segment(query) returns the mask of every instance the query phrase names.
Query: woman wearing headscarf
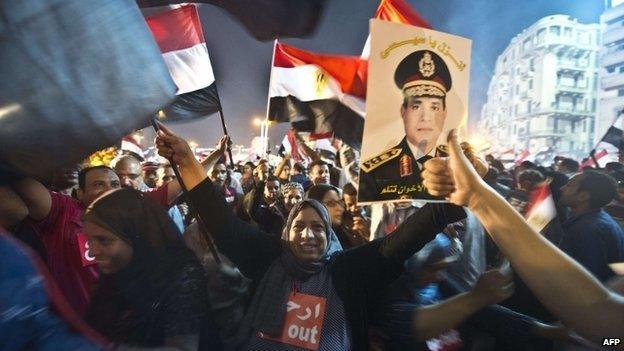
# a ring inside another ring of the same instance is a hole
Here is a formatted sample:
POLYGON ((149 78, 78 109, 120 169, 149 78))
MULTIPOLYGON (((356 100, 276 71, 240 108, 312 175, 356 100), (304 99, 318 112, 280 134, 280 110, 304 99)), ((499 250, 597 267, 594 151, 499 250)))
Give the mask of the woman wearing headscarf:
POLYGON ((368 242, 368 238, 363 237, 357 232, 352 230, 344 220, 345 212, 345 208, 340 189, 329 184, 318 184, 308 188, 307 198, 316 200, 324 204, 331 216, 332 222, 332 227, 338 238, 342 246, 346 249, 360 246, 368 242))
POLYGON ((331 220, 326 208, 316 200, 308 200, 300 203, 291 210, 281 238, 258 230, 235 216, 200 168, 186 142, 167 130, 159 133, 156 144, 162 157, 173 158, 183 172, 189 190, 189 198, 206 221, 207 229, 213 234, 217 248, 236 264, 244 275, 251 279, 255 289, 250 306, 246 312, 240 331, 241 350, 368 350, 369 309, 375 304, 383 289, 401 274, 404 262, 449 224, 466 216, 462 208, 441 204, 426 204, 416 215, 409 218, 391 235, 351 250, 341 251, 331 226, 331 220))
POLYGON ((115 344, 148 349, 164 347, 183 350, 220 349, 220 342, 210 320, 210 308, 207 297, 207 281, 201 266, 191 251, 186 248, 174 224, 161 207, 138 191, 129 189, 117 189, 106 194, 91 204, 83 216, 90 252, 99 266, 101 274, 86 315, 87 322, 115 344))

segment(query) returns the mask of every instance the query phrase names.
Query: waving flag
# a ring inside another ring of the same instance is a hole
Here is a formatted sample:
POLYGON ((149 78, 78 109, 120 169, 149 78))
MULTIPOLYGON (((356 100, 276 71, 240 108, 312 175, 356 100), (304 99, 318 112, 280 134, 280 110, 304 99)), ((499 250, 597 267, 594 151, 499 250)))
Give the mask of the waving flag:
POLYGON ((553 220, 557 217, 556 207, 550 189, 549 182, 546 182, 531 192, 530 204, 525 217, 529 225, 538 232, 540 232, 553 220))
MULTIPOLYGON (((432 28, 429 23, 416 12, 408 3, 403 0, 381 0, 373 18, 392 22, 427 28, 432 28)), ((364 59, 368 59, 370 52, 370 36, 369 34, 361 57, 364 59)))
POLYGON ((185 120, 207 116, 220 110, 220 105, 213 71, 197 10, 194 5, 187 5, 163 12, 145 19, 162 53, 163 58, 171 76, 178 88, 176 99, 172 105, 163 110, 164 116, 169 121, 185 120))
POLYGON ((21 0, 23 1, 1 1, 0 50, 0 136, 0 175, 12 171, 48 180, 54 169, 75 164, 95 151, 115 144, 120 138, 133 130, 147 126, 152 115, 173 100, 175 88, 156 46, 134 1, 129 0, 109 1, 59 1, 21 0))
MULTIPOLYGON (((227 11, 243 24, 250 34, 259 40, 266 41, 281 37, 302 37, 311 34, 315 28, 322 13, 326 0, 201 0, 197 0, 193 2, 210 4, 221 7, 227 11)), ((184 3, 188 0, 135 0, 140 7, 153 7, 184 3)))
POLYGON ((362 136, 363 126, 365 87, 359 82, 353 80, 361 62, 360 57, 350 56, 324 55, 302 50, 276 41, 270 83, 268 116, 270 121, 290 122, 296 130, 322 134, 331 132, 352 147, 359 148, 362 136))

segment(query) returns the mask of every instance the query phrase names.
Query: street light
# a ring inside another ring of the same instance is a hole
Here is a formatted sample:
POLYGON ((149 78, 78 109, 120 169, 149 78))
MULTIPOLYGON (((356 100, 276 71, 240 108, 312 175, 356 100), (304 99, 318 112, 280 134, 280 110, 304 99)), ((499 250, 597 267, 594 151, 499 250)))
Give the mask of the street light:
POLYGON ((268 128, 271 123, 272 122, 267 119, 269 118, 262 119, 257 117, 253 119, 253 121, 254 125, 259 126, 260 126, 260 139, 262 143, 261 154, 263 158, 267 156, 266 155, 268 150, 268 145, 269 141, 268 136, 268 128))

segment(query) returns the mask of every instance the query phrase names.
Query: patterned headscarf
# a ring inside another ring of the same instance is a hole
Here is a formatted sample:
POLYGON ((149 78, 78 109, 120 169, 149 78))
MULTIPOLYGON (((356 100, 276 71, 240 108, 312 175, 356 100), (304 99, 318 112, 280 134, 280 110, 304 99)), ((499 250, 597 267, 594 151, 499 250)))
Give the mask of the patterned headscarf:
POLYGON ((287 197, 286 196, 291 190, 296 189, 300 191, 303 197, 304 193, 304 189, 303 187, 300 183, 294 182, 290 182, 281 186, 281 193, 283 197, 287 197))

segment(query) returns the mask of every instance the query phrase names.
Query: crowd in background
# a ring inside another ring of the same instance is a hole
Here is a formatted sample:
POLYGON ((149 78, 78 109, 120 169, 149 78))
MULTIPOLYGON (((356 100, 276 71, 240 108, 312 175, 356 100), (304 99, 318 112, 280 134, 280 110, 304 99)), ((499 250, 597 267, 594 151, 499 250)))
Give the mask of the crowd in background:
POLYGON ((423 176, 429 189, 450 198, 448 203, 423 203, 415 200, 362 206, 357 203, 359 153, 334 139, 335 152, 310 148, 299 136, 300 158, 285 154, 274 164, 263 158, 234 165, 226 156, 229 139, 223 136, 212 153, 198 163, 186 142, 162 125, 156 143, 162 162, 146 161, 139 154, 121 154, 108 166, 84 166, 57 172, 51 184, 10 176, 2 180, 0 266, 12 268, 0 275, 0 330, 13 333, 9 341, 0 335, 0 349, 98 349, 102 348, 176 350, 299 350, 304 348, 275 340, 281 333, 291 293, 322 298, 326 307, 318 344, 319 350, 544 350, 599 346, 600 337, 624 337, 622 290, 624 270, 624 164, 616 163, 581 169, 578 161, 557 156, 549 166, 527 162, 507 166, 490 154, 483 159, 454 155, 445 164, 427 163, 423 176), (524 219, 536 207, 536 191, 547 188, 556 212, 535 237, 524 219), (586 306, 606 321, 588 326, 595 316, 578 317, 586 306), (487 173, 477 174, 465 162, 488 164, 487 173), (450 174, 452 186, 436 185, 435 177, 450 174), (562 291, 558 278, 579 287, 562 291), (526 237, 530 250, 519 244, 526 237), (447 165, 454 172, 438 171, 447 165), (603 313, 607 307, 615 317, 603 313))

